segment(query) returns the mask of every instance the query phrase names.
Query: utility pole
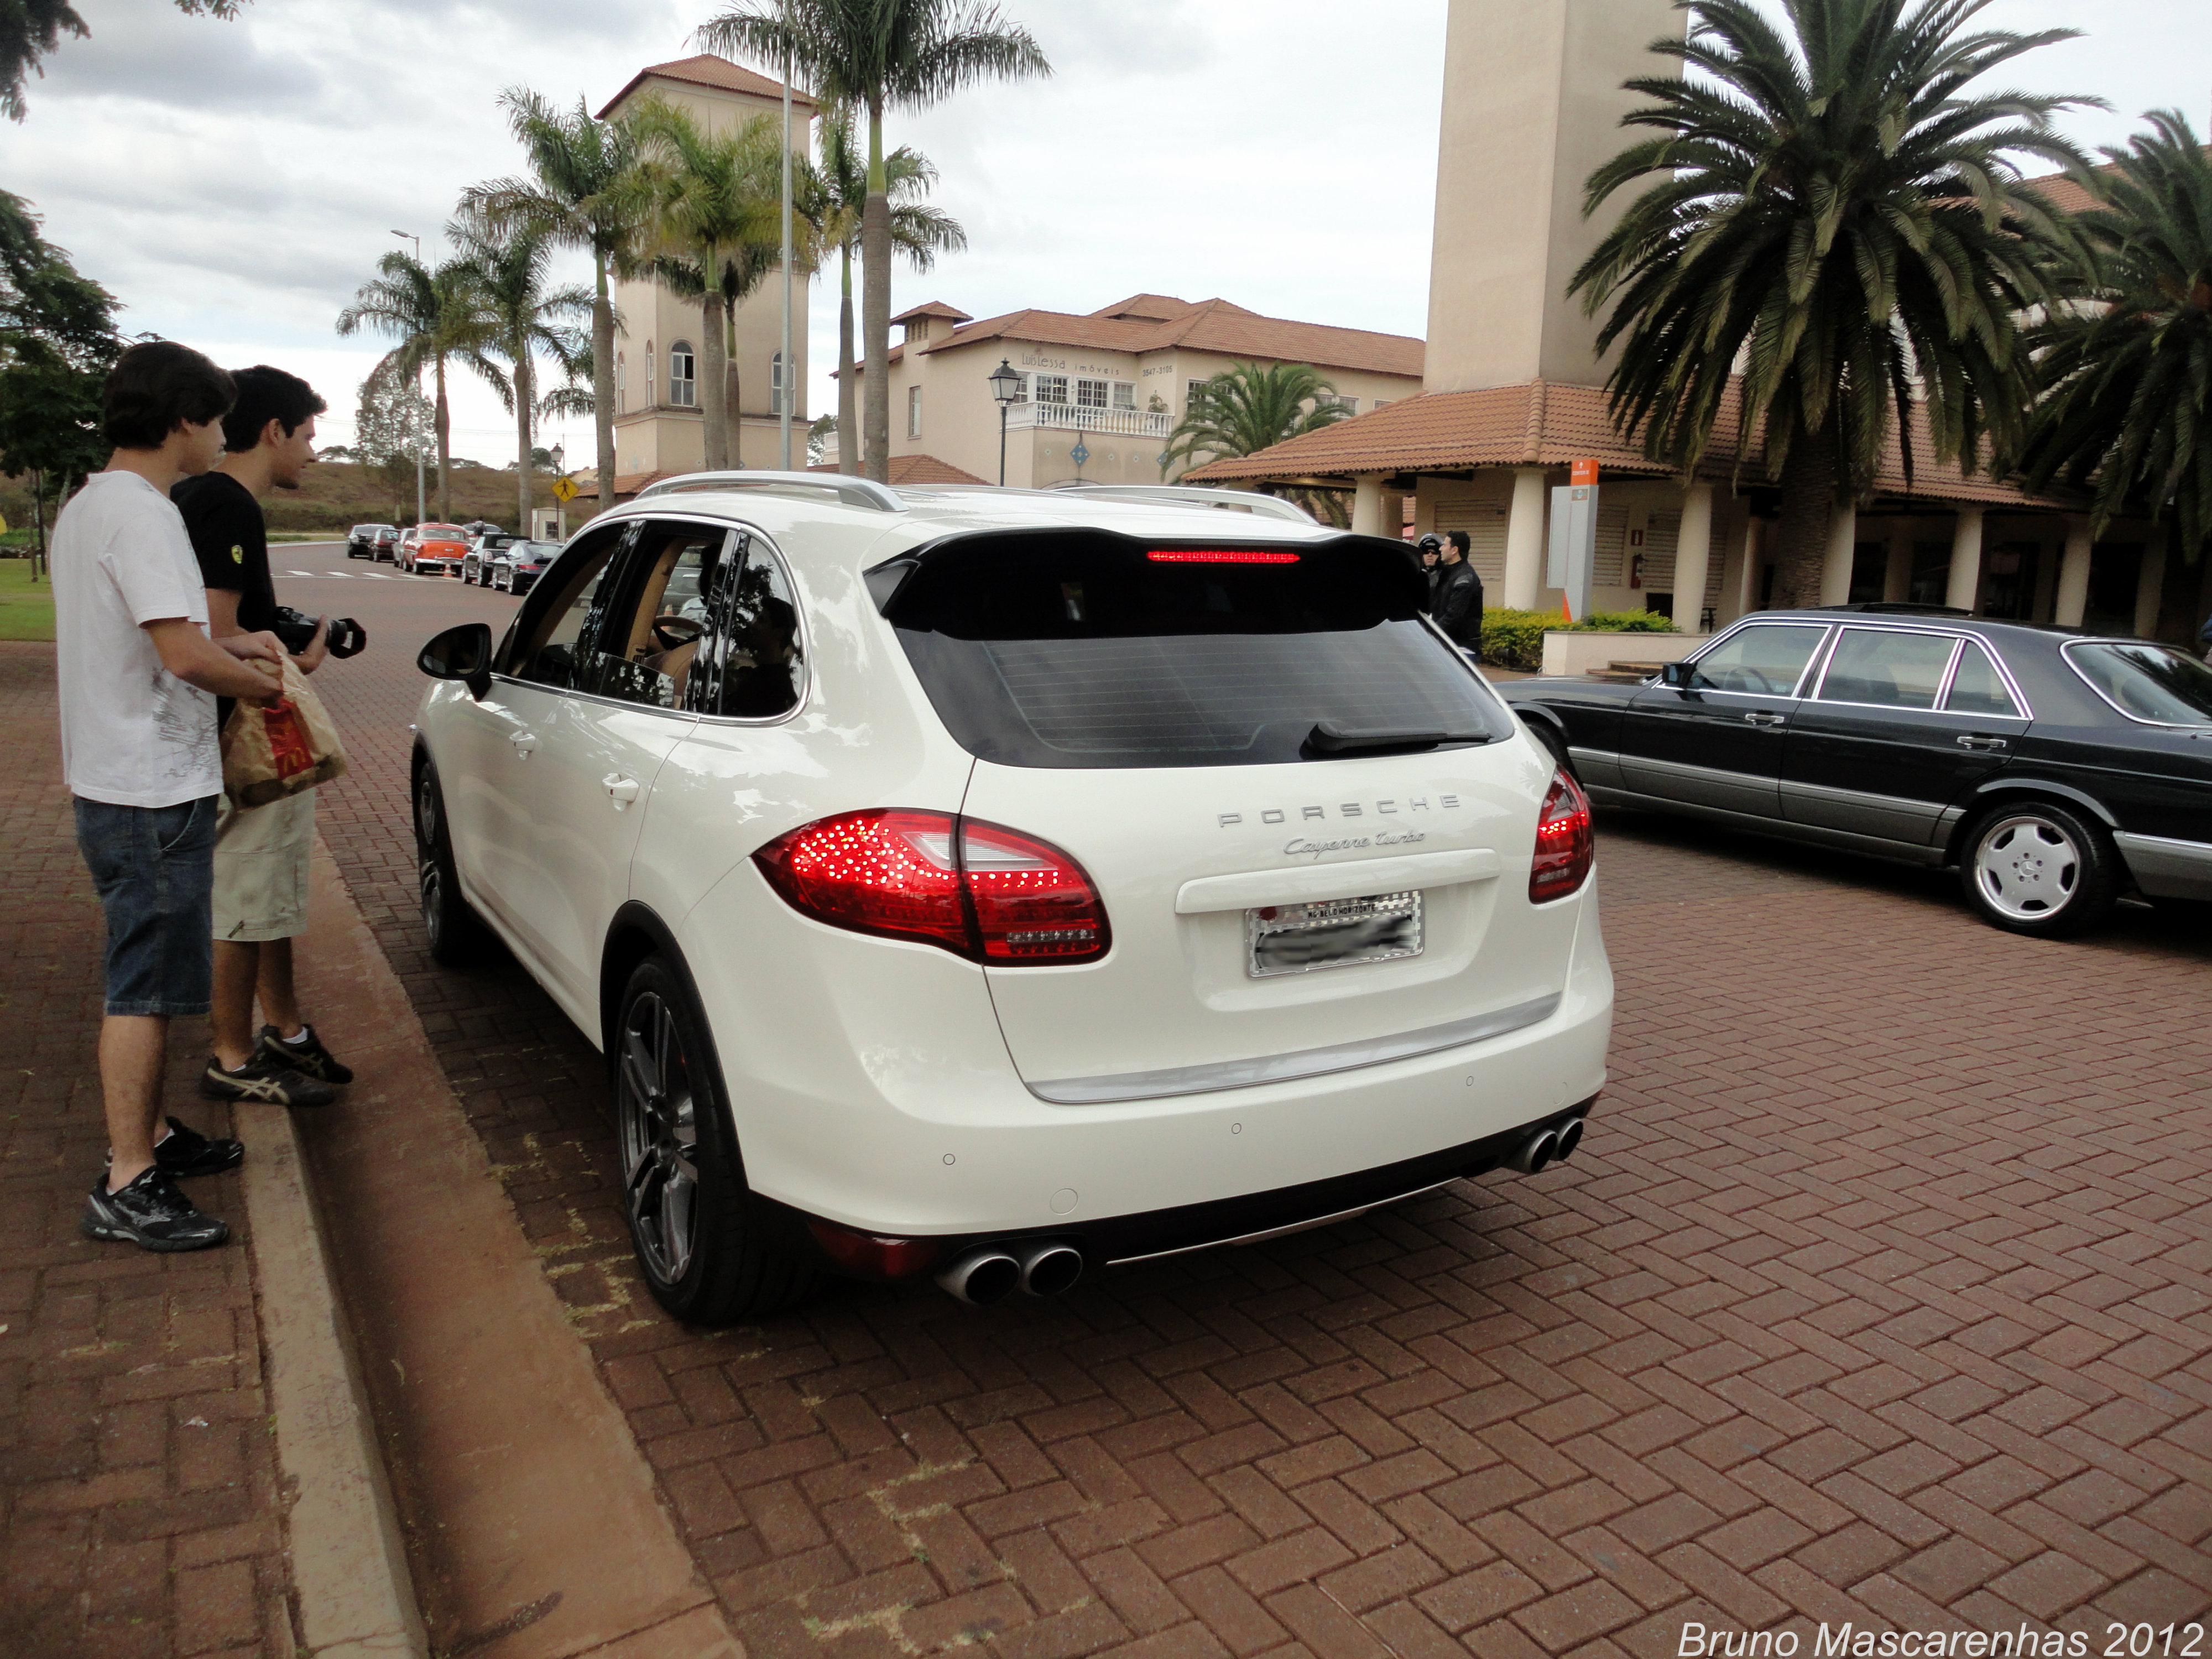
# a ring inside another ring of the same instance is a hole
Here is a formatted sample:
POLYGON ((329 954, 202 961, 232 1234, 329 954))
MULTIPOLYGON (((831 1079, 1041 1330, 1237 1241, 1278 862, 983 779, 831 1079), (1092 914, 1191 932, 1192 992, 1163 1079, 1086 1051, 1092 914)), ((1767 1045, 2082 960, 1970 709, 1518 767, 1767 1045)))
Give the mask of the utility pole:
MULTIPOLYGON (((794 370, 793 331, 793 171, 791 152, 793 107, 792 60, 787 51, 782 77, 781 253, 782 292, 781 351, 776 387, 781 420, 781 469, 786 471, 793 471, 793 416, 794 370)), ((788 0, 781 7, 787 32, 791 22, 788 0)))

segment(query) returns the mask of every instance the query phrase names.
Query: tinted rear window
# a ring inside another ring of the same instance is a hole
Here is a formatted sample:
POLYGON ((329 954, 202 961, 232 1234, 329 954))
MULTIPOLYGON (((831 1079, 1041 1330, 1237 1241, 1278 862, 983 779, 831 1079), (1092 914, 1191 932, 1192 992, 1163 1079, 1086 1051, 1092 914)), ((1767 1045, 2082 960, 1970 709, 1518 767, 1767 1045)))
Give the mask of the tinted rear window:
POLYGON ((1000 764, 1045 768, 1176 767, 1281 763, 1355 751, 1492 740, 1511 734, 1510 715, 1458 654, 1419 618, 1425 586, 1411 558, 1389 544, 1347 538, 1316 544, 1145 544, 1097 532, 983 535, 933 550, 898 589, 886 611, 940 718, 969 752, 1000 764), (1273 555, 1275 562, 1231 562, 1237 553, 1273 555))
POLYGON ((2067 645, 2064 653, 2075 670, 2118 708, 2142 720, 2184 726, 2212 726, 2212 667, 2170 647, 2147 642, 2095 641, 2067 645))

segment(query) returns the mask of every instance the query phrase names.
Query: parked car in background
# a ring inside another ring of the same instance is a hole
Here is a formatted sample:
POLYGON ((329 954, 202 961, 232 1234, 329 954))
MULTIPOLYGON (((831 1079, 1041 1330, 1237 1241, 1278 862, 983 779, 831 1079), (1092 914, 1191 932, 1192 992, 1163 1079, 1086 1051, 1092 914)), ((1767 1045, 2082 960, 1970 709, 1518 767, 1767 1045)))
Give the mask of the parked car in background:
POLYGON ((400 532, 396 538, 392 548, 392 561, 397 568, 403 572, 407 569, 413 550, 420 538, 419 526, 410 526, 400 532))
POLYGON ((434 955, 454 961, 487 926, 607 1054, 632 1242, 653 1295, 678 1317, 726 1321, 794 1301, 829 1273, 936 1281, 969 1303, 1064 1291, 1087 1271, 1346 1216, 1499 1166, 1533 1171, 1573 1152, 1603 1082, 1614 988, 1600 933, 1587 804, 1563 769, 1422 612, 1426 586, 1400 544, 1333 530, 1268 497, 1189 490, 1190 506, 769 473, 664 482, 593 522, 564 548, 497 644, 483 622, 429 641, 412 775, 422 911, 434 955))
POLYGON ((427 523, 410 532, 416 538, 402 556, 401 568, 410 573, 422 575, 451 576, 459 574, 461 562, 468 550, 468 539, 459 526, 440 523, 427 523))
POLYGON ((1500 693, 1580 778, 1594 801, 1687 815, 1761 834, 1958 871, 1969 904, 1991 926, 2025 934, 2064 936, 2095 926, 2130 892, 2153 900, 2212 900, 2212 668, 2171 646, 1889 603, 1756 613, 1650 680, 1625 684, 1553 678, 1504 682, 1500 693))
POLYGON ((491 565, 491 586, 496 590, 526 595, 561 550, 561 544, 554 542, 515 540, 495 556, 491 565))
POLYGON ((465 537, 471 539, 487 533, 499 532, 501 527, 490 521, 479 519, 459 526, 465 537))
POLYGON ((397 538, 398 532, 394 526, 383 524, 363 524, 352 526, 347 540, 346 551, 348 558, 366 557, 375 562, 380 557, 389 557, 388 551, 380 554, 380 549, 388 549, 397 538))
POLYGON ((503 532, 495 530, 481 533, 471 541, 461 562, 459 574, 464 582, 471 585, 489 586, 491 560, 498 551, 513 544, 517 538, 503 532))

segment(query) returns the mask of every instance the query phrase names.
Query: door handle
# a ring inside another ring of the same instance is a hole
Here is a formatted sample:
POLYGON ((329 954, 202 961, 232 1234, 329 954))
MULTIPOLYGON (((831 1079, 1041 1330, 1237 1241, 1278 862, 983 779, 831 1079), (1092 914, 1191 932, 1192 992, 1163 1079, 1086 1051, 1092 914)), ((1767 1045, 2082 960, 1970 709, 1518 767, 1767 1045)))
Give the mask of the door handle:
POLYGON ((641 787, 637 781, 617 775, 608 775, 603 781, 604 787, 619 811, 638 799, 641 787))
POLYGON ((1785 723, 1786 716, 1778 713, 1752 711, 1745 714, 1743 718, 1746 722, 1755 726, 1769 727, 1779 726, 1785 723))
POLYGON ((2007 740, 2001 738, 1972 735, 1960 735, 1956 739, 1957 744, 1963 748, 1979 750, 2003 750, 2008 746, 2007 740))
POLYGON ((518 758, 527 759, 538 741, 534 734, 522 732, 511 734, 509 739, 518 758))

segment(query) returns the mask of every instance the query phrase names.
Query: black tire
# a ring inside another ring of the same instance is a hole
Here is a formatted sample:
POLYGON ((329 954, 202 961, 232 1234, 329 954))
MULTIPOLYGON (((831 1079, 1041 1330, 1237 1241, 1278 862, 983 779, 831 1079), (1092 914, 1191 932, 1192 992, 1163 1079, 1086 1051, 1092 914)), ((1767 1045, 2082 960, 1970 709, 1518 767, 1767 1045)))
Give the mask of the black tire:
POLYGON ((2103 923, 2115 907, 2122 884, 2122 864, 2106 830, 2077 809, 2037 799, 1995 805, 1973 823, 1960 844, 1960 874, 1968 903, 1990 926, 2026 936, 2057 938, 2073 936, 2103 923))
POLYGON ((482 958, 489 939, 489 929, 463 896, 456 871, 441 788, 434 765, 425 757, 416 769, 413 812, 418 856, 418 892, 430 956, 442 966, 460 967, 473 965, 482 958))
POLYGON ((769 1316, 812 1294, 823 1276, 791 1245, 766 1237, 756 1224, 720 1076, 702 1036, 704 1024, 681 976, 657 955, 638 965, 623 988, 614 1027, 612 1065, 617 1139, 633 1249, 655 1300, 673 1316, 690 1323, 724 1323, 769 1316))

